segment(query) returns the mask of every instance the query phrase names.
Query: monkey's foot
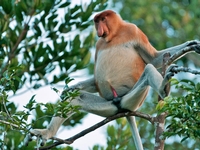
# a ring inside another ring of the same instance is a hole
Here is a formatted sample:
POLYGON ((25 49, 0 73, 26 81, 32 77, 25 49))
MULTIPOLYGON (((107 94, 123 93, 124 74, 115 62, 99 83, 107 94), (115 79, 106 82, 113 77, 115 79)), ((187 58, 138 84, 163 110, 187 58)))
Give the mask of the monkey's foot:
POLYGON ((115 104, 119 104, 122 98, 120 97, 115 97, 113 100, 114 105, 115 104))
POLYGON ((193 49, 194 47, 194 51, 199 54, 200 54, 200 41, 196 40, 191 40, 193 41, 188 41, 188 46, 192 46, 193 49))
POLYGON ((179 66, 175 64, 171 64, 167 69, 164 77, 163 82, 168 82, 171 78, 173 76, 178 72, 173 71, 173 68, 177 68, 179 66))
POLYGON ((35 129, 31 130, 29 134, 25 137, 24 141, 24 145, 27 146, 29 145, 27 144, 31 141, 32 141, 33 136, 36 136, 37 138, 37 146, 40 147, 38 146, 43 146, 45 145, 47 140, 52 137, 53 137, 53 134, 49 131, 51 130, 45 129, 35 129))
POLYGON ((173 76, 178 72, 174 72, 173 69, 174 68, 176 67, 177 69, 178 66, 174 64, 173 64, 171 65, 167 68, 167 69, 165 73, 165 75, 159 90, 159 94, 161 97, 161 98, 165 99, 163 98, 167 96, 167 95, 165 91, 165 87, 169 82, 169 81, 172 77, 173 76))
POLYGON ((121 103, 122 97, 115 97, 112 102, 117 108, 118 109, 118 113, 123 112, 129 112, 130 110, 122 108, 121 105, 121 103))

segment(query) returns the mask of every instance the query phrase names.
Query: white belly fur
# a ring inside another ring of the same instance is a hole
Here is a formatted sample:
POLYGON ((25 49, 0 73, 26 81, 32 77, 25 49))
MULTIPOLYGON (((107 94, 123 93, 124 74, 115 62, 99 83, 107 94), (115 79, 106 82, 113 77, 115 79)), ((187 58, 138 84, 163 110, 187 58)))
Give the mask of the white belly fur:
POLYGON ((99 51, 97 55, 98 55, 98 59, 96 60, 95 71, 95 79, 98 84, 98 87, 102 96, 107 99, 113 99, 113 95, 112 91, 110 87, 111 86, 115 89, 118 95, 118 96, 122 96, 129 92, 136 82, 132 75, 134 71, 137 71, 138 65, 137 63, 132 63, 134 62, 138 62, 133 60, 139 59, 141 63, 141 59, 137 52, 132 48, 131 49, 129 45, 120 45, 109 49, 99 51))

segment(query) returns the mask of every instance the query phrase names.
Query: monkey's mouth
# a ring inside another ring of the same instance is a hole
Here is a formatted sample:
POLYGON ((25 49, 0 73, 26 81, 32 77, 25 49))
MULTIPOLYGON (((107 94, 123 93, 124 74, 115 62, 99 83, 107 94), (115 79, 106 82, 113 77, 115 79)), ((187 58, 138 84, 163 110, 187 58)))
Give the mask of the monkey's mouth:
POLYGON ((105 31, 101 37, 105 38, 107 35, 105 31))

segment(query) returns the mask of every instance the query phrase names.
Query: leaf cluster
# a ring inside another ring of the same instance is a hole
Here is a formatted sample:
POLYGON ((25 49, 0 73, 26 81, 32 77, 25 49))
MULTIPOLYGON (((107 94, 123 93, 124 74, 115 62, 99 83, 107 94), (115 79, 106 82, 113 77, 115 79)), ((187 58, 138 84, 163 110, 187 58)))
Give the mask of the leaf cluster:
POLYGON ((118 119, 116 120, 116 124, 114 125, 109 125, 107 128, 107 148, 106 148, 107 150, 112 149, 130 149, 134 148, 132 146, 133 143, 130 130, 128 127, 127 122, 128 121, 124 118, 120 119, 118 119))
POLYGON ((199 139, 200 137, 200 87, 200 83, 196 83, 192 81, 184 79, 179 81, 173 78, 172 82, 176 89, 178 89, 181 94, 177 97, 176 96, 172 97, 169 97, 165 98, 165 104, 163 108, 162 107, 162 111, 166 111, 168 114, 167 119, 168 117, 169 123, 169 124, 165 133, 164 134, 165 137, 170 137, 176 135, 180 135, 178 136, 182 137, 182 141, 183 141, 189 138, 199 139))

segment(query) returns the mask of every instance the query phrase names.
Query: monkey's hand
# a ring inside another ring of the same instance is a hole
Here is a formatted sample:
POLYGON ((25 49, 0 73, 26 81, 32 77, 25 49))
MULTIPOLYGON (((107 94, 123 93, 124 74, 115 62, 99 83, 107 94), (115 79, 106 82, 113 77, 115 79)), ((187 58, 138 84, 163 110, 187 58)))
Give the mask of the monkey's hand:
POLYGON ((28 146, 28 144, 31 140, 32 142, 33 137, 36 136, 37 138, 37 146, 40 147, 38 146, 43 146, 45 145, 47 140, 55 135, 54 134, 53 132, 52 132, 48 129, 32 129, 29 134, 25 137, 24 142, 25 146, 28 146))
POLYGON ((188 41, 188 46, 192 46, 192 47, 196 53, 200 54, 200 41, 196 40, 191 40, 193 41, 188 41))
POLYGON ((159 90, 159 94, 161 97, 161 98, 165 99, 163 98, 167 96, 167 95, 165 91, 165 86, 169 83, 169 79, 170 80, 172 76, 173 76, 178 72, 174 72, 173 69, 173 68, 177 67, 175 68, 179 67, 175 64, 171 64, 167 69, 165 73, 165 75, 159 90))

